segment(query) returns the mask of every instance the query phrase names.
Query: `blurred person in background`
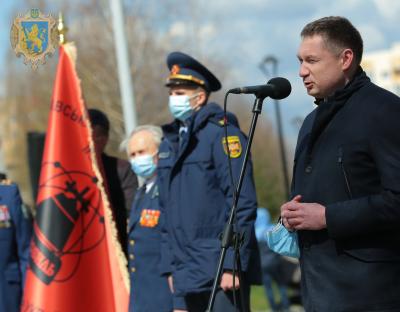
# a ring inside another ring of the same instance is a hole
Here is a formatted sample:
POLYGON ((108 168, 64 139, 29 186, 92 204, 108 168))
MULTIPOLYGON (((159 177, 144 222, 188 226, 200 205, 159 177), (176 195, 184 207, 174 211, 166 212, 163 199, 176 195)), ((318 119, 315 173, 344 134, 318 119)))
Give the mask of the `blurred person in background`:
POLYGON ((0 311, 9 312, 16 312, 20 310, 26 271, 28 263, 29 253, 29 249, 32 231, 32 219, 27 207, 22 202, 18 187, 15 183, 3 178, 0 182, 0 272, 1 276, 0 281, 0 311))
POLYGON ((269 212, 266 208, 260 207, 257 210, 257 216, 255 224, 255 232, 259 247, 260 253, 262 274, 262 278, 266 294, 272 311, 275 312, 287 312, 290 308, 290 303, 286 281, 282 256, 274 252, 268 247, 265 236, 267 231, 273 230, 274 226, 271 222, 271 217, 269 212), (276 297, 273 290, 273 283, 274 281, 278 289, 279 297, 279 301, 276 297))
POLYGON ((92 134, 98 160, 101 165, 100 167, 105 177, 105 187, 110 199, 114 218, 116 224, 119 240, 126 256, 127 256, 127 222, 128 212, 132 204, 137 186, 137 179, 131 168, 129 161, 108 155, 104 152, 109 139, 110 123, 108 118, 102 111, 92 108, 88 110, 92 128, 92 134))

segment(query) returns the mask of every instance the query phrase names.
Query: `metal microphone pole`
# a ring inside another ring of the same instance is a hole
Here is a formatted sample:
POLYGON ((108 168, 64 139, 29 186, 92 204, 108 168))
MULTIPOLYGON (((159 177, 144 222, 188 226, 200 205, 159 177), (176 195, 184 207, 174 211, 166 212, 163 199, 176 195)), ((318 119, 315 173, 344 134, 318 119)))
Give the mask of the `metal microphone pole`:
MULTIPOLYGON (((253 107, 253 115, 248 137, 248 142, 246 148, 243 162, 239 178, 234 195, 233 200, 233 204, 231 209, 229 218, 223 233, 221 241, 221 249, 216 275, 214 279, 212 290, 209 300, 208 307, 206 312, 211 312, 214 304, 216 293, 220 279, 225 258, 227 250, 230 246, 236 246, 238 250, 235 251, 239 253, 240 244, 236 244, 234 240, 240 240, 244 238, 239 233, 235 233, 233 228, 234 222, 234 218, 236 213, 237 205, 240 193, 248 159, 253 139, 258 117, 262 110, 262 105, 265 97, 257 97, 253 107)), ((238 267, 239 271, 242 268, 238 267)))

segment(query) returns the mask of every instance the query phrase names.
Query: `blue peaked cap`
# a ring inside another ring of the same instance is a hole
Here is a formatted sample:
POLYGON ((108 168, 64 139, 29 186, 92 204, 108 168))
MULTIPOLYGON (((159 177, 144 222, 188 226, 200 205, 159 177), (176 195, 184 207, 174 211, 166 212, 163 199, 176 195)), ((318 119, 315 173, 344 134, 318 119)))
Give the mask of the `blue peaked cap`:
POLYGON ((218 91, 221 87, 220 81, 203 65, 192 57, 181 52, 173 52, 168 55, 167 60, 167 64, 170 71, 170 74, 167 80, 166 86, 168 87, 181 85, 186 86, 199 86, 204 88, 208 92, 218 91))

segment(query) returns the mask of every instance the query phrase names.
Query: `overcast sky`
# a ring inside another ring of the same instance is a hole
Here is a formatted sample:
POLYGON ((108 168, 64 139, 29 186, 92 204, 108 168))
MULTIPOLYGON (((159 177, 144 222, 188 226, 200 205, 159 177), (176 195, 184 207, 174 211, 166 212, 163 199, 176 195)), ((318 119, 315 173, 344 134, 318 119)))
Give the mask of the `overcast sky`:
MULTIPOLYGON (((394 42, 400 42, 399 26, 400 0, 328 0, 322 1, 300 0, 199 0, 202 18, 199 27, 204 37, 203 44, 203 49, 219 55, 229 62, 239 84, 245 85, 262 84, 268 80, 258 68, 259 63, 267 55, 272 55, 278 59, 278 75, 288 78, 291 82, 293 90, 291 95, 281 102, 284 130, 290 145, 294 143, 297 131, 291 122, 296 115, 302 118, 312 110, 312 99, 307 96, 298 74, 298 62, 296 56, 300 31, 305 24, 315 19, 329 15, 339 15, 347 17, 360 31, 364 39, 365 53, 373 51, 390 48, 394 42)), ((0 65, 5 66, 3 61, 5 54, 10 47, 9 38, 9 31, 12 21, 11 7, 15 1, 11 0, 0 0, 0 25, 2 30, 0 34, 0 65)), ((163 30, 178 36, 187 35, 188 27, 178 18, 166 24, 168 29, 163 30)), ((264 106, 263 116, 269 115, 274 122, 274 112, 272 102, 268 100, 264 106)), ((185 0, 175 0, 177 6, 185 5, 185 0)), ((23 13, 27 12, 29 8, 21 6, 18 12, 23 13)), ((141 0, 144 6, 148 3, 162 0, 141 0)), ((225 85, 226 89, 235 86, 225 85)))

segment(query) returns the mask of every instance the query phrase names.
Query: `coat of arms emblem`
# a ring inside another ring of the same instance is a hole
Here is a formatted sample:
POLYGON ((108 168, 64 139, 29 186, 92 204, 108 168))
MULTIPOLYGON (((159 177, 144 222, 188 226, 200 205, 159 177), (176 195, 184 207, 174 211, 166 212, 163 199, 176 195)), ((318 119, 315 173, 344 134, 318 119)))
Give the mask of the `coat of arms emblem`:
POLYGON ((11 29, 11 44, 18 58, 22 55, 24 56, 24 63, 26 64, 30 63, 33 69, 37 68, 38 64, 44 64, 46 55, 50 56, 54 53, 58 40, 58 36, 55 19, 52 18, 50 14, 46 16, 42 14, 39 9, 32 9, 24 16, 20 15, 14 19, 11 29))

